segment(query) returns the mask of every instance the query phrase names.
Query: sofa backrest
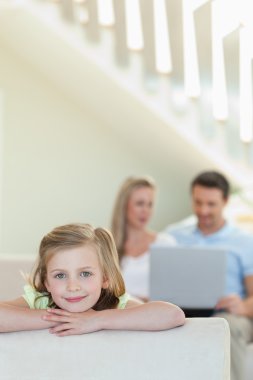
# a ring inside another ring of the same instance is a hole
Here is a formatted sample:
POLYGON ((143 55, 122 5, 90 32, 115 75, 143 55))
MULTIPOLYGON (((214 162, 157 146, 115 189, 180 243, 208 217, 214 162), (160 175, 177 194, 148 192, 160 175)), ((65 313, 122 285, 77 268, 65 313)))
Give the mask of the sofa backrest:
POLYGON ((187 320, 185 326, 166 331, 156 332, 114 331, 102 331, 85 335, 64 337, 60 338, 50 334, 47 330, 24 332, 6 333, 0 334, 0 365, 1 371, 0 378, 7 380, 59 380, 131 380, 198 380, 202 379, 209 380, 229 380, 229 331, 227 322, 220 318, 196 318, 187 320))
MULTIPOLYGON (((185 326, 166 331, 156 332, 110 331, 103 331, 85 335, 60 338, 52 335, 46 330, 25 332, 5 333, 0 334, 0 379, 9 380, 59 380, 75 380, 79 379, 92 380, 136 380, 196 380, 200 379, 211 380, 229 380, 229 330, 227 322, 223 319, 217 318, 195 318, 187 320, 185 326)), ((20 270, 26 273, 31 271, 35 260, 35 256, 7 255, 0 255, 0 300, 14 299, 22 294, 25 281, 20 274, 20 270)))
POLYGON ((25 283, 25 280, 21 273, 21 272, 25 274, 30 273, 33 267, 36 257, 32 255, 14 255, 0 254, 0 300, 11 300, 16 298, 23 294, 23 287, 25 283))

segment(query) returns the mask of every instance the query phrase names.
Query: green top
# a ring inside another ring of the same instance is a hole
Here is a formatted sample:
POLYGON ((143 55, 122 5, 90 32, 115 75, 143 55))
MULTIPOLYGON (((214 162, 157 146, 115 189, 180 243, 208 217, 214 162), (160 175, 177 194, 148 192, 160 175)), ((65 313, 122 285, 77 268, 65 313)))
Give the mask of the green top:
MULTIPOLYGON (((23 297, 28 304, 31 309, 46 309, 48 308, 49 298, 47 294, 41 293, 35 290, 32 286, 28 284, 24 286, 24 293, 23 297)), ((125 308, 128 301, 129 301, 130 297, 128 293, 124 293, 123 295, 119 297, 119 302, 117 306, 117 309, 123 309, 125 308)))

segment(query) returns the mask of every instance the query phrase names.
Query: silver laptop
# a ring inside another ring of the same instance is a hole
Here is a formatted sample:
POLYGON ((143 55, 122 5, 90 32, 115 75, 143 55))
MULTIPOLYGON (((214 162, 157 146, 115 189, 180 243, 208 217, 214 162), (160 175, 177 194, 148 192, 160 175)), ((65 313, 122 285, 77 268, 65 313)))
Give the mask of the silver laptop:
POLYGON ((224 296, 226 276, 226 251, 221 249, 197 247, 164 247, 153 245, 150 249, 151 254, 150 259, 150 296, 151 300, 160 300, 172 302, 181 307, 191 309, 210 309, 214 308, 219 298, 224 296))

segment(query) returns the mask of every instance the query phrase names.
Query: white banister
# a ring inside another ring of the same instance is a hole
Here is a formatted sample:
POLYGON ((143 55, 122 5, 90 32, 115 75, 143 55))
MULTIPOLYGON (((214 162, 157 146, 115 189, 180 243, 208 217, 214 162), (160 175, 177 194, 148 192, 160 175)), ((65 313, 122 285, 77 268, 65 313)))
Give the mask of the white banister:
MULTIPOLYGON (((83 24, 88 40, 95 43, 102 42, 99 35, 105 34, 101 26, 110 26, 113 33, 115 60, 118 66, 129 66, 132 49, 139 52, 133 56, 138 64, 143 60, 142 81, 144 89, 148 90, 152 89, 154 94, 160 90, 159 83, 163 82, 163 88, 168 84, 171 92, 170 96, 172 112, 178 113, 189 112, 191 101, 186 97, 197 98, 196 102, 200 116, 198 122, 203 114, 208 115, 210 124, 216 125, 216 121, 222 121, 224 126, 227 130, 226 135, 230 137, 229 123, 238 124, 238 113, 240 118, 240 130, 238 136, 242 142, 251 142, 253 138, 253 88, 252 84, 253 34, 253 15, 251 9, 252 0, 96 0, 0 0, 0 4, 15 4, 19 5, 31 3, 55 3, 54 7, 60 7, 64 20, 83 24), (239 61, 239 71, 235 62, 225 61, 225 42, 237 29, 240 37, 236 45, 229 45, 229 58, 235 50, 236 54, 234 61, 239 61), (204 42, 199 40, 207 18, 205 34, 207 38, 207 49, 204 42), (164 82, 161 78, 160 73, 171 75, 164 82), (181 106, 177 106, 178 102, 172 99, 179 99, 181 106), (208 99, 212 88, 212 100, 208 99), (212 111, 214 120, 210 116, 212 111), (239 44, 239 56, 237 48, 239 44), (207 57, 209 61, 207 66, 207 57)), ((158 94, 157 99, 162 97, 158 94)))

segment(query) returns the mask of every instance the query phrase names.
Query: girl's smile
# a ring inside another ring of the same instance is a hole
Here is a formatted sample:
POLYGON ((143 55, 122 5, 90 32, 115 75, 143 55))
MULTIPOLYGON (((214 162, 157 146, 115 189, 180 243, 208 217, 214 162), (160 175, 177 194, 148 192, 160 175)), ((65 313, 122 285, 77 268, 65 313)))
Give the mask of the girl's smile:
POLYGON ((80 297, 73 297, 65 298, 65 300, 71 303, 83 301, 82 300, 86 297, 84 296, 80 297))

